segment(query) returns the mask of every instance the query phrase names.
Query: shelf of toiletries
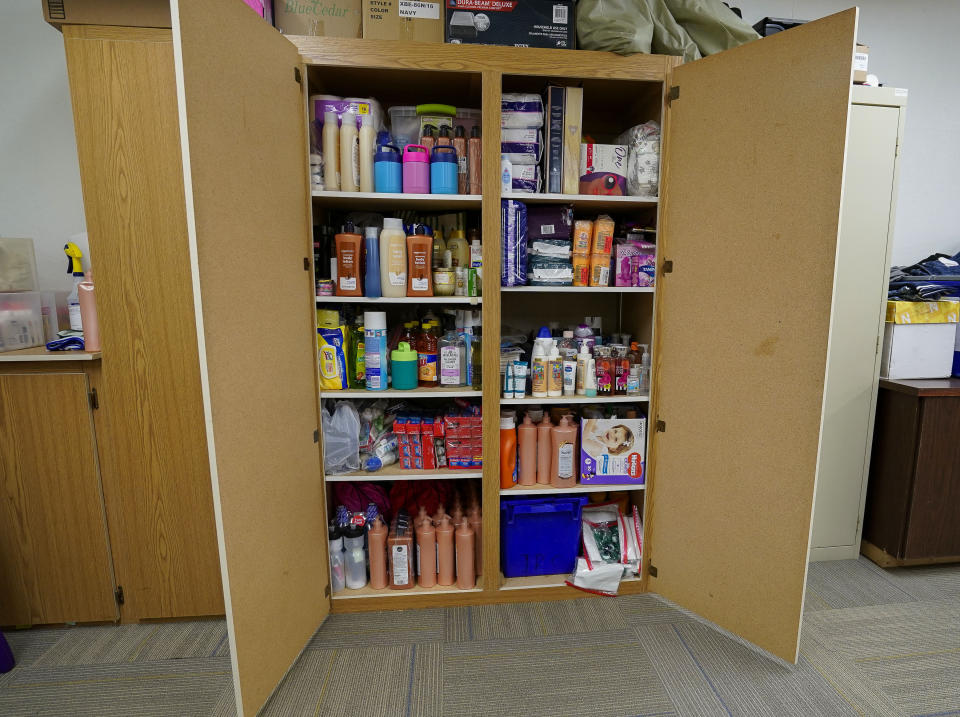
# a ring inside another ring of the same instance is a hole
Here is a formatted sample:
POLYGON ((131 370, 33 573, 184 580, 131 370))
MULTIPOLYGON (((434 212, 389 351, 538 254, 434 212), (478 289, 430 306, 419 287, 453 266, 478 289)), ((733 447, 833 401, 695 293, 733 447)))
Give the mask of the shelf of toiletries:
POLYGON ((656 288, 652 286, 644 287, 610 286, 599 286, 595 287, 585 286, 514 286, 510 287, 501 287, 502 292, 559 293, 653 293, 656 288))
POLYGON ((619 196, 551 193, 513 192, 503 194, 502 199, 509 199, 521 201, 527 204, 569 204, 585 210, 623 210, 652 207, 657 205, 659 198, 655 196, 619 196))
POLYGON ((323 296, 318 296, 315 301, 319 305, 324 304, 347 303, 370 304, 442 304, 446 305, 459 304, 477 305, 482 303, 482 296, 444 296, 422 297, 379 297, 375 298, 367 297, 323 296))
POLYGON ((410 398, 478 398, 483 396, 482 390, 473 390, 460 387, 453 387, 447 388, 440 387, 428 389, 397 389, 369 390, 363 389, 355 390, 347 389, 325 390, 320 391, 320 398, 325 399, 372 399, 384 397, 393 397, 402 396, 410 398))
POLYGON ((641 491, 645 489, 645 485, 628 486, 618 485, 578 485, 561 489, 550 485, 542 485, 538 484, 533 486, 516 486, 506 489, 500 489, 500 496, 537 495, 566 494, 601 493, 627 490, 632 491, 641 491))
POLYGON ((325 481, 329 483, 336 482, 359 482, 413 480, 453 480, 482 478, 482 471, 446 469, 426 470, 409 470, 401 468, 399 464, 394 464, 373 472, 359 471, 336 475, 325 475, 325 481))
POLYGON ((516 398, 500 398, 500 405, 539 405, 600 404, 649 402, 649 395, 631 395, 625 394, 610 396, 581 396, 547 397, 547 398, 527 396, 516 398))
POLYGON ((417 584, 408 589, 393 589, 389 588, 375 589, 370 584, 358 589, 347 588, 333 595, 333 600, 340 600, 376 597, 400 597, 414 595, 433 595, 459 593, 479 592, 483 591, 482 578, 478 577, 474 588, 461 589, 456 586, 442 586, 438 584, 431 587, 423 587, 417 584))
POLYGON ((482 202, 482 195, 400 193, 386 192, 353 192, 314 190, 312 194, 314 204, 324 206, 330 205, 340 209, 369 209, 375 211, 390 209, 445 210, 480 209, 482 202))

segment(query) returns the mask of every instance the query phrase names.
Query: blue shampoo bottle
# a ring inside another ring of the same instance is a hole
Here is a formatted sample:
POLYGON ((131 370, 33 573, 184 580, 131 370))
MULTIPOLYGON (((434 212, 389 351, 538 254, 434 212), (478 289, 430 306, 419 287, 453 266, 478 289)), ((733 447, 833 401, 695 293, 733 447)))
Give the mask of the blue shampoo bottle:
POLYGON ((380 280, 381 282, 378 231, 377 227, 366 227, 364 244, 365 254, 364 295, 369 298, 380 298, 382 294, 380 280))

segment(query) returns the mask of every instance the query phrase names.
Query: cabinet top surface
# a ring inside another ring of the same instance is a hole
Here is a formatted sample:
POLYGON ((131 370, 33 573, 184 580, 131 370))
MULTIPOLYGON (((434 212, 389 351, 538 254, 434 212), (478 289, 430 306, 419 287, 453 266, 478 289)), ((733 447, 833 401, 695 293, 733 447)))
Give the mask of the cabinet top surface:
POLYGON ((902 379, 894 380, 881 378, 879 384, 881 388, 923 397, 928 396, 960 396, 960 378, 953 377, 938 379, 902 379))
POLYGON ((0 353, 0 362, 46 362, 69 361, 86 361, 99 360, 102 352, 70 351, 49 351, 42 346, 0 353))

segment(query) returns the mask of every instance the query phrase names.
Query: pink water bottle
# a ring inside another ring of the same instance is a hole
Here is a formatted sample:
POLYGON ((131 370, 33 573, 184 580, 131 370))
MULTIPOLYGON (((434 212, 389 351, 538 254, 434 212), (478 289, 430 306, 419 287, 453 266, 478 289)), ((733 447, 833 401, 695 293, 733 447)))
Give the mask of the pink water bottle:
POLYGON ((428 150, 422 145, 411 145, 406 146, 403 153, 403 193, 430 194, 430 167, 428 150))

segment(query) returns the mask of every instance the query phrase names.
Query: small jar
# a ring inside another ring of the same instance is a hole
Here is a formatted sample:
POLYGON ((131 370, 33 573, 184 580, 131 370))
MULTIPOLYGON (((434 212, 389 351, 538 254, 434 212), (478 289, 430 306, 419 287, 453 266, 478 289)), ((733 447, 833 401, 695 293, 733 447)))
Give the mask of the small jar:
POLYGON ((438 268, 433 270, 433 290, 435 296, 453 296, 456 288, 456 275, 454 269, 444 268, 438 268))

